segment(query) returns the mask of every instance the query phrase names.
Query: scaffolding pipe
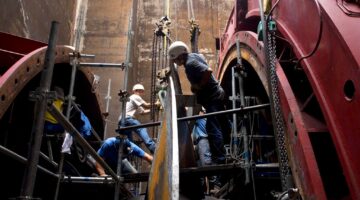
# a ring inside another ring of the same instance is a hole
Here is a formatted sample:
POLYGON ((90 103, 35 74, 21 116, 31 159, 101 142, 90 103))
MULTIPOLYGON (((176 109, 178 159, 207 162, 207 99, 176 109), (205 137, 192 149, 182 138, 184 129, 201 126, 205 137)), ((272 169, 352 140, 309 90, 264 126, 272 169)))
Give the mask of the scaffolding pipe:
POLYGON ((80 54, 69 53, 69 55, 73 57, 74 56, 79 56, 81 58, 95 58, 95 55, 89 54, 84 54, 78 53, 80 54))
POLYGON ((117 63, 94 63, 80 62, 79 64, 80 68, 81 66, 92 67, 108 67, 123 68, 125 67, 123 63, 119 64, 117 63))
MULTIPOLYGON (((98 134, 91 125, 91 131, 95 137, 99 142, 102 142, 102 140, 98 134)), ((81 112, 81 110, 75 102, 72 102, 72 104, 76 110, 76 111, 81 112)))
MULTIPOLYGON (((71 110, 71 106, 73 103, 74 99, 73 95, 75 82, 77 67, 79 63, 79 60, 77 56, 73 56, 71 62, 72 67, 71 74, 69 90, 67 102, 66 114, 66 118, 68 119, 70 118, 71 110)), ((56 200, 58 199, 60 184, 60 178, 63 172, 64 158, 64 154, 62 151, 60 154, 60 158, 58 170, 58 173, 60 176, 57 182, 57 185, 55 193, 54 200, 56 200)), ((80 40, 80 31, 77 31, 76 35, 76 39, 77 41, 80 40)), ((75 47, 75 52, 77 52, 79 48, 79 44, 80 43, 76 42, 75 47)), ((61 134, 64 135, 64 134, 65 133, 61 134)))
POLYGON ((70 176, 66 176, 63 178, 63 182, 75 183, 92 184, 114 184, 115 182, 115 180, 113 178, 109 177, 86 177, 70 176))
POLYGON ((109 113, 109 106, 111 98, 110 91, 111 93, 111 79, 108 80, 108 85, 107 96, 105 97, 106 103, 106 108, 105 113, 106 113, 105 117, 105 121, 104 130, 103 136, 106 136, 107 134, 108 122, 108 118, 107 120, 109 113))
POLYGON ((71 133, 74 138, 75 136, 76 141, 100 164, 104 169, 108 171, 111 176, 117 181, 119 181, 119 179, 113 171, 107 164, 88 143, 77 130, 68 120, 61 112, 57 110, 57 109, 54 105, 50 105, 48 110, 54 117, 64 128, 66 130, 70 133, 71 133))
MULTIPOLYGON (((28 160, 20 155, 1 145, 0 146, 0 152, 6 155, 23 164, 26 164, 28 160)), ((47 174, 56 178, 59 176, 55 174, 41 166, 37 165, 36 167, 41 171, 46 173, 47 174)))
MULTIPOLYGON (((202 115, 197 115, 179 118, 176 120, 181 121, 187 121, 199 119, 208 117, 213 116, 229 114, 235 113, 248 112, 256 110, 260 110, 269 107, 269 104, 260 104, 262 105, 250 106, 246 107, 222 111, 204 114, 202 115)), ((160 125, 161 123, 159 120, 158 122, 146 123, 144 123, 140 125, 130 126, 124 127, 120 127, 120 128, 116 130, 118 132, 126 130, 138 128, 142 128, 156 126, 160 125)))
POLYGON ((51 25, 51 28, 48 45, 45 56, 44 67, 41 77, 40 86, 37 90, 39 96, 36 101, 35 106, 35 112, 36 116, 33 123, 32 137, 30 142, 31 146, 29 151, 27 166, 25 170, 24 177, 21 190, 19 199, 27 199, 32 198, 33 193, 36 179, 37 167, 39 159, 40 149, 42 141, 44 126, 44 120, 47 104, 48 99, 48 95, 51 84, 55 59, 55 50, 57 39, 57 35, 59 22, 53 21, 51 25))
MULTIPOLYGON (((250 181, 250 167, 249 156, 250 158, 249 151, 248 142, 247 129, 244 127, 241 128, 241 129, 243 140, 244 150, 245 170, 245 184, 248 184, 250 181)), ((243 79, 242 75, 244 72, 241 74, 242 73, 236 73, 238 78, 240 95, 240 106, 243 107, 245 106, 245 99, 244 90, 243 79)), ((236 40, 237 54, 237 62, 240 69, 240 70, 244 71, 244 67, 243 67, 241 55, 240 41, 238 35, 236 40)), ((245 115, 244 114, 244 118, 245 122, 247 120, 247 116, 245 115)), ((235 85, 235 76, 233 80, 234 82, 234 87, 235 85)), ((235 75, 235 70, 233 67, 234 73, 235 75)))
MULTIPOLYGON (((233 124, 232 122, 233 130, 233 137, 232 135, 233 142, 229 145, 234 148, 232 152, 230 153, 233 153, 233 151, 235 155, 234 156, 236 157, 238 151, 237 147, 238 143, 238 138, 237 121, 237 115, 235 112, 233 115, 233 124)), ((235 69, 236 66, 234 66, 231 68, 232 78, 232 82, 231 80, 232 88, 232 98, 231 96, 232 104, 232 109, 236 109, 236 104, 237 100, 236 89, 235 80, 236 76, 235 69)))
MULTIPOLYGON (((137 1, 136 0, 132 2, 132 8, 130 12, 130 15, 128 27, 128 37, 126 53, 125 69, 124 80, 124 86, 123 84, 124 91, 127 91, 128 83, 128 69, 131 65, 130 61, 131 61, 132 38, 133 34, 133 26, 134 20, 133 22, 134 14, 134 8, 136 3, 137 5, 137 1)), ((117 177, 121 177, 122 156, 122 149, 124 141, 126 137, 125 134, 121 139, 119 146, 118 154, 117 173, 117 177)), ((124 126, 125 124, 126 104, 127 100, 124 96, 122 97, 121 98, 121 112, 122 110, 121 117, 121 126, 124 126)), ((120 180, 115 186, 114 200, 118 200, 119 199, 120 187, 120 180)))
POLYGON ((42 157, 50 163, 55 167, 58 167, 58 164, 51 159, 43 153, 41 151, 40 153, 41 158, 42 157))
POLYGON ((125 186, 120 183, 120 179, 108 165, 97 153, 82 136, 77 130, 69 121, 54 105, 49 105, 48 110, 53 116, 64 128, 67 131, 75 138, 78 144, 83 147, 85 151, 86 151, 107 171, 116 182, 117 183, 117 187, 119 191, 121 190, 126 197, 129 198, 133 196, 125 187, 125 186))

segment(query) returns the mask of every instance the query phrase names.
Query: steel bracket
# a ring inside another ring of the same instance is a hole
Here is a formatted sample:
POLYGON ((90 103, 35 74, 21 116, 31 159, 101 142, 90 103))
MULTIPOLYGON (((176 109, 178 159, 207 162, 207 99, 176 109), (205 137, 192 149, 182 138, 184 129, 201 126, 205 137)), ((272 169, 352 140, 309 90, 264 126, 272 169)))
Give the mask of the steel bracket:
POLYGON ((37 101, 42 100, 46 98, 48 102, 48 103, 52 103, 52 100, 53 102, 56 98, 56 94, 55 91, 51 91, 45 92, 37 90, 35 91, 30 91, 29 96, 29 100, 32 101, 37 101))

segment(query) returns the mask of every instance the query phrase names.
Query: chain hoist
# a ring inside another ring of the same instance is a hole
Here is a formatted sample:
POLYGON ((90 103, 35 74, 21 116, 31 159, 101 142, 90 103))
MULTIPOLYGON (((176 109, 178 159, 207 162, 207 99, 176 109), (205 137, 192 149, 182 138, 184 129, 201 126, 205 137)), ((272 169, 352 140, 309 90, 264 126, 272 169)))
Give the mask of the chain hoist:
MULTIPOLYGON (((170 36, 169 26, 171 23, 170 19, 166 16, 163 16, 156 24, 156 28, 154 32, 152 50, 152 59, 151 82, 151 93, 150 102, 152 106, 150 110, 150 116, 153 121, 158 121, 158 110, 155 104, 157 100, 158 91, 160 90, 162 79, 158 75, 162 73, 168 74, 165 72, 168 67, 168 62, 167 51, 168 47, 171 42, 170 36)), ((153 127, 153 133, 157 133, 156 132, 157 127, 153 127)))
POLYGON ((280 174, 283 189, 288 189, 290 186, 289 179, 291 176, 291 170, 289 164, 287 150, 285 142, 285 135, 284 120, 282 115, 282 111, 280 105, 280 101, 278 85, 278 78, 276 72, 276 36, 275 38, 276 25, 273 20, 269 20, 266 24, 268 28, 266 33, 267 37, 267 41, 268 43, 267 48, 269 59, 269 63, 268 70, 270 81, 271 87, 272 98, 274 109, 275 124, 274 125, 276 130, 275 133, 276 140, 278 151, 280 174))
POLYGON ((263 40, 265 49, 265 66, 267 71, 267 75, 269 87, 269 97, 271 108, 272 120, 274 128, 274 134, 276 142, 276 146, 279 160, 279 168, 282 187, 283 191, 285 191, 292 187, 292 177, 288 157, 286 145, 284 122, 280 105, 280 101, 278 83, 278 78, 276 72, 276 40, 275 36, 276 28, 276 23, 271 18, 271 11, 268 9, 272 6, 266 6, 271 1, 265 0, 266 9, 264 11, 263 7, 263 3, 259 0, 259 12, 260 10, 261 21, 258 27, 258 40, 263 40))

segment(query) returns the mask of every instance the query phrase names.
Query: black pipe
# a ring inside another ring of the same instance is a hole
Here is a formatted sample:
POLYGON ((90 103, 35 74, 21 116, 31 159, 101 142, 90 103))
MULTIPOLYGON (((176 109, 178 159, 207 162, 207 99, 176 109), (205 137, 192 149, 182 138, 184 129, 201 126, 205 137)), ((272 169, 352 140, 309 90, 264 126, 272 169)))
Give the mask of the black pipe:
POLYGON ((107 164, 97 153, 90 145, 81 135, 77 130, 68 120, 61 112, 57 110, 57 108, 53 105, 51 105, 48 110, 55 119, 63 126, 65 130, 69 132, 82 147, 106 170, 107 170, 112 177, 117 181, 119 181, 119 179, 112 169, 107 165, 107 164))
POLYGON ((44 68, 42 72, 40 84, 40 88, 37 89, 38 97, 35 104, 35 112, 36 116, 34 119, 29 152, 27 166, 25 170, 24 177, 21 190, 19 199, 28 199, 32 197, 36 179, 37 167, 40 151, 42 139, 44 126, 44 119, 47 105, 48 95, 50 89, 52 78, 55 60, 55 50, 57 38, 58 27, 59 23, 54 20, 51 25, 51 30, 49 38, 48 47, 46 52, 44 64, 44 68))
MULTIPOLYGON (((256 110, 264 109, 270 106, 268 105, 270 104, 260 104, 262 105, 250 106, 241 108, 233 109, 222 111, 204 114, 202 115, 197 115, 179 118, 178 117, 178 122, 183 121, 187 121, 194 120, 202 118, 204 118, 212 116, 230 114, 235 113, 248 112, 256 110)), ((120 132, 126 130, 140 128, 156 126, 160 125, 162 123, 159 121, 157 122, 146 123, 139 125, 131 126, 121 127, 118 129, 115 130, 118 132, 120 132)))
MULTIPOLYGON (((17 161, 23 164, 25 164, 27 163, 27 159, 16 153, 5 147, 1 145, 0 146, 0 152, 1 152, 17 161)), ((45 168, 38 165, 37 164, 37 168, 38 168, 42 171, 56 178, 59 176, 50 171, 45 168)))

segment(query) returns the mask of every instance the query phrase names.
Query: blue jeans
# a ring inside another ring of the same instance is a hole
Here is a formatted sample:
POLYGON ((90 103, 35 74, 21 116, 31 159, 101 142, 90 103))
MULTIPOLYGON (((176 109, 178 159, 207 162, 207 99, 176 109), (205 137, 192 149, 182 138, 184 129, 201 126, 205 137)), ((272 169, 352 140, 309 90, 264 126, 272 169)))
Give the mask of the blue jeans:
MULTIPOLYGON (((137 134, 142 140, 150 151, 152 153, 154 153, 155 149, 155 143, 149 136, 146 128, 136 128, 138 129, 126 130, 124 131, 124 135, 125 133, 132 142, 133 140, 132 135, 132 131, 136 132, 137 134)), ((125 127, 130 126, 140 125, 141 123, 136 119, 131 117, 127 117, 125 120, 125 124, 124 125, 125 127)), ((119 121, 119 127, 121 127, 121 121, 119 121)))
MULTIPOLYGON (((207 118, 206 129, 210 146, 211 153, 213 158, 213 162, 218 163, 216 164, 221 164, 225 163, 226 155, 224 145, 224 136, 227 134, 231 134, 231 124, 227 116, 222 115, 220 116, 211 116, 207 118)), ((203 105, 206 110, 207 113, 209 113, 221 111, 225 110, 225 108, 222 101, 220 100, 216 100, 208 103, 209 104, 203 105)))
POLYGON ((200 138, 196 146, 196 148, 199 158, 199 166, 203 166, 212 165, 212 161, 210 148, 208 138, 204 137, 205 138, 200 138))

